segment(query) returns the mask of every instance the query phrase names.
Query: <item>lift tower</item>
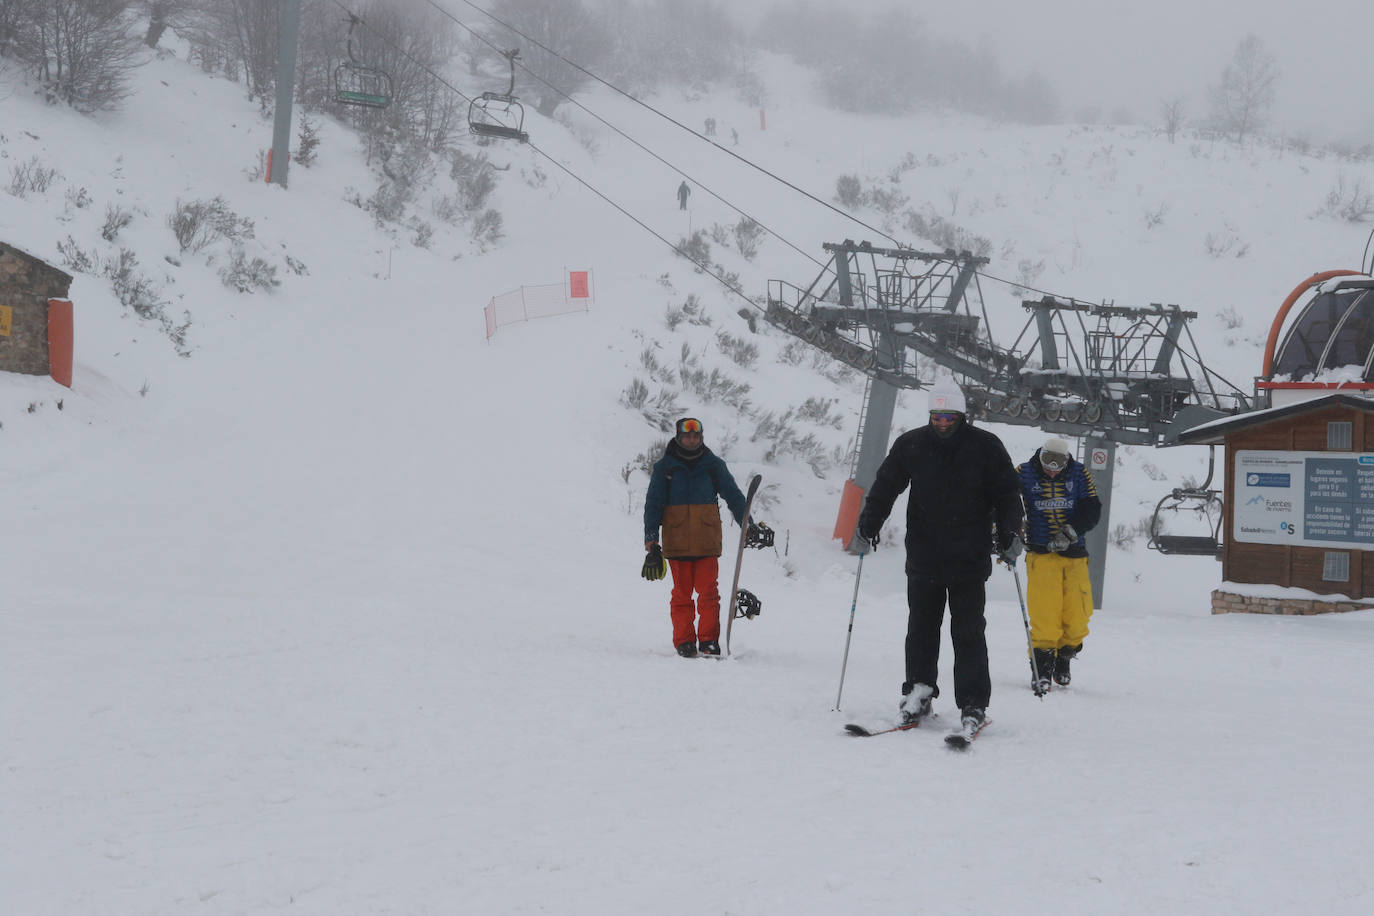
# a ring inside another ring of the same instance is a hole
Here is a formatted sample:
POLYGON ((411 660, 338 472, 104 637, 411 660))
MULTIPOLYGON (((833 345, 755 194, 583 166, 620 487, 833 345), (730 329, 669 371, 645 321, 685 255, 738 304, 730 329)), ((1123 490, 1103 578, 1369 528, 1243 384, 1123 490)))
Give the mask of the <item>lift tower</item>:
MULTIPOLYGON (((1197 313, 1159 304, 1133 308, 1045 297, 1021 302, 1030 317, 1010 347, 1001 347, 992 337, 976 271, 989 261, 966 252, 931 253, 902 248, 886 249, 848 240, 823 246, 833 257, 806 290, 778 280, 769 281, 766 319, 869 376, 857 449, 842 513, 866 493, 887 450, 897 390, 924 387, 917 374, 917 354, 951 370, 965 393, 970 417, 992 422, 1034 426, 1051 433, 1085 440, 1082 458, 1094 475, 1103 504, 1102 522, 1087 535, 1095 599, 1100 604, 1116 443, 1163 445, 1182 428, 1251 408, 1243 391, 1205 367, 1187 325, 1197 313)), ((851 526, 844 541, 853 553, 862 546, 851 526)))

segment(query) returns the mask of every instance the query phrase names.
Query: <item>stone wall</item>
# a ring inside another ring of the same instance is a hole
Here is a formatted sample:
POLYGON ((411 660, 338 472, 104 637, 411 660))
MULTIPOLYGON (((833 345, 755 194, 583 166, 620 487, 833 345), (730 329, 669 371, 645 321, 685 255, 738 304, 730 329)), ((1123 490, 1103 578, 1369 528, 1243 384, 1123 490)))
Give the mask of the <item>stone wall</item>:
POLYGON ((72 276, 0 240, 0 307, 9 307, 9 334, 0 333, 0 370, 41 375, 49 375, 48 299, 66 299, 72 282, 72 276))
POLYGON ((1215 589, 1212 593, 1212 614, 1239 613, 1249 613, 1304 616, 1336 612, 1344 612, 1371 609, 1372 604, 1346 600, 1304 599, 1246 596, 1215 589))

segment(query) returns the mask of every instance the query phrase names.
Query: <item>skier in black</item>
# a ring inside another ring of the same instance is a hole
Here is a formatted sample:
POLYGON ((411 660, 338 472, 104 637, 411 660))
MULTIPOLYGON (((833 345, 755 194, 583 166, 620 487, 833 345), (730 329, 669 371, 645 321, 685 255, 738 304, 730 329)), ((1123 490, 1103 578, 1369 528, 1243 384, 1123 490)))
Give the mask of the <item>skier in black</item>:
POLYGON ((687 210, 687 199, 692 191, 685 180, 680 185, 677 192, 681 210, 687 210))
POLYGON ((942 622, 947 599, 954 656, 954 689, 964 731, 975 731, 983 725, 991 691, 985 632, 985 582, 991 573, 993 549, 1005 561, 1012 564, 1022 547, 1018 534, 1023 518, 1020 483, 1004 444, 992 433, 970 425, 962 392, 952 382, 944 381, 930 391, 930 424, 899 436, 878 471, 858 523, 858 534, 876 547, 882 527, 898 495, 909 486, 906 538, 909 616, 905 648, 905 677, 900 708, 905 724, 930 713, 932 700, 939 695, 937 674, 942 622))

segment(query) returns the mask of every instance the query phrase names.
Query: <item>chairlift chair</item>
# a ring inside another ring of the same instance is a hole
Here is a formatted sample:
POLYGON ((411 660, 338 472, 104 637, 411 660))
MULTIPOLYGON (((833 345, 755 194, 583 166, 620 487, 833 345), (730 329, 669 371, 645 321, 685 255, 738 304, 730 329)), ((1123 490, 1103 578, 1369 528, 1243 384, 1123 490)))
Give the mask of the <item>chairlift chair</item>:
POLYGON ((507 139, 528 142, 528 133, 523 130, 524 110, 513 92, 515 77, 515 62, 519 56, 518 48, 501 52, 508 60, 510 67, 510 82, 506 93, 485 92, 470 101, 468 117, 470 132, 474 135, 496 139, 507 139))
POLYGON ((348 59, 340 63, 333 72, 334 100, 341 104, 373 108, 385 108, 391 103, 393 96, 393 82, 391 76, 382 69, 365 65, 357 61, 353 53, 352 30, 362 22, 359 18, 350 14, 347 42, 348 59))
POLYGON ((1165 555, 1208 556, 1221 559, 1221 528, 1224 518, 1224 506, 1220 491, 1209 488, 1214 469, 1215 446, 1209 450, 1209 468, 1207 477, 1201 486, 1175 488, 1158 502, 1151 518, 1147 546, 1165 555), (1163 519, 1170 517, 1165 513, 1175 513, 1174 518, 1185 511, 1196 513, 1195 529, 1198 523, 1205 521, 1207 533, 1186 535, 1168 534, 1163 531, 1163 519))

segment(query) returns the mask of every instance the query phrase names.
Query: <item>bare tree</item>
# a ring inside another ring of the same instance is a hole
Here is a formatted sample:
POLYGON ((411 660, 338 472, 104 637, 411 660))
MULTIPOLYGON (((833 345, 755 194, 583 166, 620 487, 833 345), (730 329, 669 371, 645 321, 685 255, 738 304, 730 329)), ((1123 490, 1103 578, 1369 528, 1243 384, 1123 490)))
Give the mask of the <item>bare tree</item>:
POLYGON ((490 36, 499 47, 519 47, 524 70, 533 77, 533 84, 517 75, 517 94, 532 93, 539 113, 547 117, 570 95, 589 82, 591 78, 564 60, 590 70, 597 69, 608 50, 610 39, 600 20, 581 0, 497 0, 492 5, 493 16, 509 24, 532 41, 498 26, 490 31, 490 36))
POLYGON ((156 48, 161 37, 168 27, 175 28, 185 22, 196 6, 195 0, 140 0, 140 5, 148 15, 149 21, 144 43, 150 48, 156 48))
POLYGON ((1160 112, 1163 128, 1170 143, 1174 143, 1178 134, 1182 127, 1185 119, 1183 98, 1178 95, 1160 102, 1160 112))
POLYGON ((16 55, 31 67, 51 101, 65 103, 82 112, 114 108, 128 95, 127 72, 139 65, 140 43, 132 35, 133 17, 129 0, 43 0, 19 4, 14 43, 16 55))
POLYGON ((12 57, 17 55, 21 24, 25 21, 25 15, 34 4, 33 0, 0 0, 0 57, 12 57))
POLYGON ((1219 83, 1208 88, 1214 125, 1221 130, 1234 135, 1237 142, 1243 142, 1248 136, 1266 123, 1275 101, 1276 85, 1280 72, 1276 57, 1257 36, 1252 33, 1240 41, 1230 62, 1223 69, 1219 83))
POLYGON ((198 9, 193 25, 188 31, 187 36, 203 60, 213 60, 223 65, 226 74, 236 79, 241 66, 246 79, 248 97, 266 106, 275 90, 277 64, 279 52, 280 0, 200 0, 195 5, 198 9))

